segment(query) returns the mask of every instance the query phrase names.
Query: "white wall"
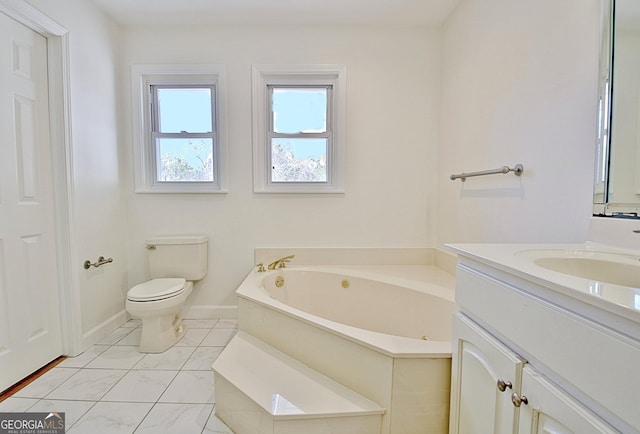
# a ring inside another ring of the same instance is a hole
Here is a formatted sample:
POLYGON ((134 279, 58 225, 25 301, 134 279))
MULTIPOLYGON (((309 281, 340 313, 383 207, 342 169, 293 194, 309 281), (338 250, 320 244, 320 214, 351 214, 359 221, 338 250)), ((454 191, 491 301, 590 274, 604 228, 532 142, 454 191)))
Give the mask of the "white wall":
POLYGON ((599 16, 599 0, 463 0, 443 26, 443 75, 438 175, 438 242, 576 242, 585 240, 591 212, 596 129, 596 106, 599 16), (526 171, 519 179, 512 174, 469 179, 465 183, 449 181, 449 174, 494 168, 522 163, 526 171))
POLYGON ((84 0, 28 0, 70 30, 75 214, 75 260, 82 298, 84 334, 122 312, 126 288, 147 278, 143 241, 152 234, 205 233, 210 237, 210 274, 197 285, 192 300, 197 306, 235 305, 234 289, 253 265, 253 247, 324 246, 426 247, 445 242, 502 241, 584 241, 591 211, 597 77, 598 0, 529 1, 521 0, 463 0, 442 29, 351 26, 245 26, 183 28, 145 27, 121 29, 84 0), (223 195, 133 194, 130 74, 131 63, 226 63, 228 70, 230 192, 223 195), (254 195, 252 189, 250 70, 253 63, 344 63, 348 67, 346 189, 345 195, 254 195), (451 173, 491 168, 520 162, 526 167, 524 176, 503 175, 452 182, 448 178, 451 173), (112 256, 116 262, 97 270, 83 271, 82 260, 95 260, 99 255, 112 256))
POLYGON ((115 315, 123 313, 127 263, 124 245, 124 202, 121 193, 117 113, 119 90, 117 79, 120 43, 119 27, 88 2, 81 0, 28 0, 31 4, 69 30, 70 58, 71 132, 73 152, 71 165, 72 169, 73 183, 70 187, 73 197, 75 221, 71 222, 74 245, 72 262, 74 278, 79 283, 82 308, 82 331, 86 344, 100 337, 101 330, 92 331, 115 315), (114 262, 98 269, 84 270, 83 263, 86 259, 94 261, 101 255, 114 258, 114 262))
MULTIPOLYGON (((439 29, 361 27, 255 26, 168 28, 164 27, 128 28, 124 33, 123 80, 129 80, 131 63, 221 63, 227 65, 230 172, 229 194, 220 195, 134 194, 132 182, 132 150, 128 150, 127 198, 129 210, 128 229, 131 285, 147 278, 143 240, 151 234, 204 233, 210 237, 210 274, 196 286, 192 299, 195 305, 232 305, 236 303, 234 291, 253 265, 253 247, 320 246, 424 247, 433 244, 435 221, 437 122, 439 104, 440 36, 439 29), (347 64, 346 194, 342 195, 255 195, 252 190, 251 99, 251 65, 258 63, 347 64)), ((130 85, 125 85, 123 113, 126 146, 131 148, 130 85)))

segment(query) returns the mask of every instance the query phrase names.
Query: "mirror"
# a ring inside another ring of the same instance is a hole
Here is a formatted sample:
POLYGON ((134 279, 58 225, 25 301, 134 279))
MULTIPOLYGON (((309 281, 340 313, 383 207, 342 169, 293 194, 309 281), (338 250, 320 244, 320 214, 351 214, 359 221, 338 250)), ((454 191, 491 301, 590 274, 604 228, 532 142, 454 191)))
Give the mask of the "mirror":
POLYGON ((598 135, 597 157, 594 196, 594 215, 633 218, 640 218, 640 0, 603 0, 602 40, 600 61, 598 135))

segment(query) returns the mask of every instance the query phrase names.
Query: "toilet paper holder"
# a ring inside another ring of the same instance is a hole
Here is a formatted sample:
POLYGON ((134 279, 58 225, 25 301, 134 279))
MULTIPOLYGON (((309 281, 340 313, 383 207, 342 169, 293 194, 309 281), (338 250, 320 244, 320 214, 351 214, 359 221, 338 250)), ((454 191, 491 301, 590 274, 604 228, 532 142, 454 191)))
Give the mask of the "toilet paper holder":
POLYGON ((105 264, 113 262, 113 258, 105 258, 104 256, 100 256, 97 261, 92 263, 90 260, 86 260, 83 265, 84 269, 88 269, 93 266, 97 268, 105 264))

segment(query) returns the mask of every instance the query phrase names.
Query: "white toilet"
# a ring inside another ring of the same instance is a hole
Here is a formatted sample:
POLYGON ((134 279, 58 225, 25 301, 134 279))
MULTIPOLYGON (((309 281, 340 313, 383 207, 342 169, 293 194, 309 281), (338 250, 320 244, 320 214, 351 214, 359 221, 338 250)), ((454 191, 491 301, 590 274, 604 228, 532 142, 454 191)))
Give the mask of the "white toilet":
POLYGON ((151 280, 134 286, 127 292, 126 309, 131 315, 142 319, 142 333, 140 341, 139 351, 147 353, 160 353, 171 347, 184 335, 186 328, 182 323, 181 312, 185 302, 192 290, 194 281, 200 280, 207 274, 208 264, 208 237, 201 235, 191 235, 189 236, 164 236, 146 240, 151 280))

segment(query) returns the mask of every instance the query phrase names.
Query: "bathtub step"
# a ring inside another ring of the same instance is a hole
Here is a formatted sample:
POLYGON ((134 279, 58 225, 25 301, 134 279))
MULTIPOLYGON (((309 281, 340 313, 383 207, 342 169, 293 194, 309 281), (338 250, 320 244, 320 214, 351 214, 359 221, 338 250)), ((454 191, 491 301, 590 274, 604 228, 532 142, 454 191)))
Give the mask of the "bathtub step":
POLYGON ((240 330, 213 364, 215 383, 215 414, 237 434, 277 434, 294 433, 317 434, 335 433, 354 434, 368 434, 380 432, 381 422, 385 409, 338 383, 240 330))

